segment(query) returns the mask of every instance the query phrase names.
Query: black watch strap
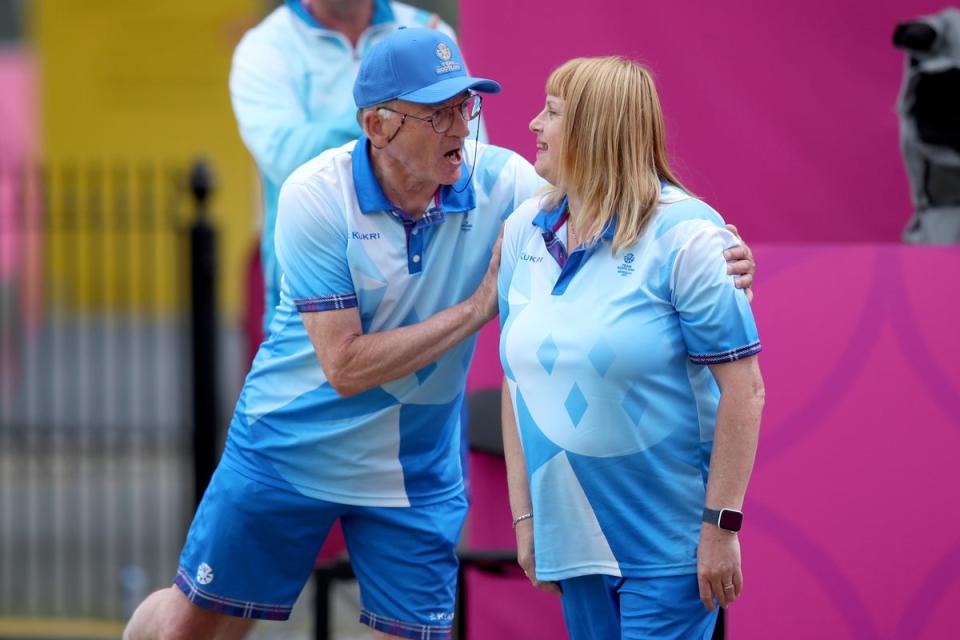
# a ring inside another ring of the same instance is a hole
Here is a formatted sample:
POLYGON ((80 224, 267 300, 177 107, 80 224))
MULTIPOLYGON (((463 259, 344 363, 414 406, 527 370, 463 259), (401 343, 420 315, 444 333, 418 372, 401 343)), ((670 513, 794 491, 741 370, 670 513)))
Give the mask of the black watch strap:
POLYGON ((702 517, 703 521, 717 526, 722 529, 733 532, 737 532, 742 528, 743 518, 743 513, 739 510, 724 508, 719 510, 704 508, 702 517))

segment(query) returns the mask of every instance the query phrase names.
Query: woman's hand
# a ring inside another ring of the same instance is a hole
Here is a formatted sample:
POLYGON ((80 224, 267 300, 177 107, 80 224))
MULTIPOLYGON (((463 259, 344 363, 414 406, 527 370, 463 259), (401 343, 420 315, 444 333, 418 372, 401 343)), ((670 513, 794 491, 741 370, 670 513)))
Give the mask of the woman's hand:
POLYGON ((516 527, 517 553, 518 563, 532 584, 540 590, 557 595, 561 595, 561 590, 558 584, 554 582, 540 581, 536 579, 536 573, 534 548, 533 524, 532 519, 527 519, 518 523, 516 527))
POLYGON ((715 525, 704 523, 701 528, 700 540, 697 552, 697 570, 700 598, 709 612, 715 609, 714 600, 725 609, 740 596, 743 586, 739 540, 736 533, 723 530, 715 525))

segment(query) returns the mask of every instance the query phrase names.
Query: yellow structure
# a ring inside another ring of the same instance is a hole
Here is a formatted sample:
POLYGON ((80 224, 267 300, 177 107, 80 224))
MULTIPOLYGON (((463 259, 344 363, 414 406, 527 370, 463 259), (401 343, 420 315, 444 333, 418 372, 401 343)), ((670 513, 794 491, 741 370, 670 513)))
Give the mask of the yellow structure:
MULTIPOLYGON (((164 0, 160 2, 131 2, 127 0, 36 0, 30 3, 33 39, 40 65, 41 153, 52 168, 67 162, 77 163, 80 206, 93 204, 108 229, 128 224, 118 218, 124 199, 141 204, 145 195, 138 187, 139 166, 155 166, 159 183, 153 205, 161 216, 172 206, 183 213, 182 224, 189 224, 190 200, 170 201, 170 168, 185 169, 198 155, 208 159, 215 172, 217 189, 212 202, 213 221, 220 232, 220 302, 223 313, 237 314, 242 300, 244 263, 254 243, 259 195, 253 162, 240 140, 229 101, 228 78, 232 52, 243 33, 264 15, 264 0, 164 0), (121 182, 125 165, 134 178, 132 190, 113 190, 114 182, 121 182), (101 203, 87 186, 100 180, 107 186, 101 203)), ((119 234, 77 239, 50 233, 44 251, 50 289, 47 298, 94 310, 133 303, 171 308, 177 304, 174 288, 177 254, 172 233, 156 245, 154 263, 145 266, 142 248, 148 244, 143 230, 123 237, 119 234), (162 296, 152 301, 116 293, 148 271, 154 274, 162 296), (95 285, 94 273, 108 278, 108 285, 95 285), (63 257, 75 251, 72 263, 63 257)), ((53 170, 53 188, 46 194, 53 205, 62 204, 64 182, 60 170, 53 170)), ((48 207, 50 218, 64 215, 62 206, 48 207)))

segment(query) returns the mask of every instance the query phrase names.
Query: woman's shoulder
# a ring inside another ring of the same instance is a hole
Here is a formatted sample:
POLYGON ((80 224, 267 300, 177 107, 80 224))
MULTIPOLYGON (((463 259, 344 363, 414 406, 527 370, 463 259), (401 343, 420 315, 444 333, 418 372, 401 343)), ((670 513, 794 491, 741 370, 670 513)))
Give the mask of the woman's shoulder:
POLYGON ((537 230, 533 222, 541 212, 544 205, 545 194, 536 194, 521 203, 509 216, 505 224, 505 234, 518 234, 531 233, 537 230))
POLYGON ((652 228, 657 238, 676 234, 687 236, 707 228, 723 228, 725 224, 724 220, 718 212, 705 202, 672 185, 667 185, 662 191, 660 203, 652 222, 652 228))

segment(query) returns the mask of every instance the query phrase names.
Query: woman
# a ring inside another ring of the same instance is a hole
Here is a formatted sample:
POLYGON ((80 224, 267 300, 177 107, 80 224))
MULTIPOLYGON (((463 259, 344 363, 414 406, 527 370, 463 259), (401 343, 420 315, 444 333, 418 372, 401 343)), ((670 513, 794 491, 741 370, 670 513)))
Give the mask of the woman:
POLYGON ((545 196, 527 201, 508 220, 503 238, 500 277, 501 357, 505 374, 504 441, 519 563, 536 586, 560 594, 570 638, 710 638, 716 621, 716 604, 726 608, 740 596, 743 585, 737 534, 743 497, 755 456, 764 389, 757 361, 760 345, 748 299, 727 273, 722 250, 738 243, 715 211, 687 193, 668 167, 659 101, 649 72, 631 60, 610 57, 572 59, 549 76, 545 109, 529 124, 537 143, 536 171, 554 186, 545 196))

